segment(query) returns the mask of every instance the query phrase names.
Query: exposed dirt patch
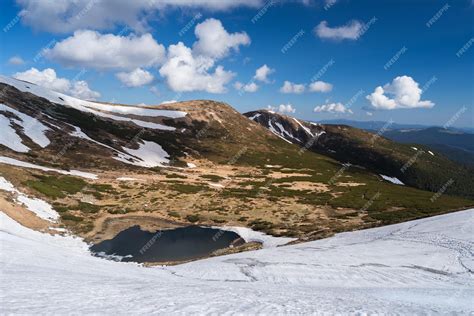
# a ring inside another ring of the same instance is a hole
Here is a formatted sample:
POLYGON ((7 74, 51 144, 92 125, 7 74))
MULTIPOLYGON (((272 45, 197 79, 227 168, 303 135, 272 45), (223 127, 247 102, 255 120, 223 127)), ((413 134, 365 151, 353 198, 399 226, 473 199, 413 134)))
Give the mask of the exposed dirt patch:
POLYGON ((50 226, 53 226, 51 222, 42 219, 38 217, 32 212, 28 210, 24 207, 17 204, 14 204, 6 200, 4 197, 0 196, 0 209, 7 215, 22 225, 31 229, 39 231, 47 231, 50 226))
POLYGON ((277 171, 272 171, 268 176, 274 179, 278 179, 292 177, 308 177, 312 176, 310 174, 294 172, 295 173, 285 173, 277 171))
POLYGON ((364 183, 348 182, 339 182, 335 184, 338 186, 349 187, 353 187, 367 185, 364 183))
POLYGON ((323 183, 312 182, 306 181, 298 181, 296 182, 287 182, 279 183, 278 186, 285 186, 287 189, 292 190, 309 190, 317 192, 328 192, 330 191, 329 186, 323 183))

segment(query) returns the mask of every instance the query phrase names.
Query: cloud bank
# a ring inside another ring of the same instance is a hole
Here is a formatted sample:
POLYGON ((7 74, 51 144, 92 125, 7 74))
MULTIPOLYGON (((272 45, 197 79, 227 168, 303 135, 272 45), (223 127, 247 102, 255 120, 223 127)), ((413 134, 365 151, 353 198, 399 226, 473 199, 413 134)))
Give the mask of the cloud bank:
POLYGON ((149 29, 148 21, 163 13, 167 10, 178 8, 187 9, 200 9, 208 11, 223 11, 239 7, 246 7, 257 8, 265 4, 265 0, 217 0, 213 1, 201 0, 116 0, 112 1, 98 0, 53 1, 49 0, 16 0, 17 4, 21 7, 21 14, 22 22, 37 30, 59 33, 68 33, 80 29, 87 29, 102 30, 111 29, 119 25, 129 25, 134 31, 143 32, 149 29))
POLYGON ((151 34, 144 34, 140 36, 132 35, 125 36, 110 34, 100 34, 99 32, 87 30, 79 30, 69 37, 57 43, 50 49, 44 50, 44 55, 48 58, 68 67, 79 67, 93 68, 99 70, 103 70, 120 69, 129 70, 141 67, 148 67, 161 64, 165 58, 165 49, 163 45, 156 42, 153 38, 151 34))

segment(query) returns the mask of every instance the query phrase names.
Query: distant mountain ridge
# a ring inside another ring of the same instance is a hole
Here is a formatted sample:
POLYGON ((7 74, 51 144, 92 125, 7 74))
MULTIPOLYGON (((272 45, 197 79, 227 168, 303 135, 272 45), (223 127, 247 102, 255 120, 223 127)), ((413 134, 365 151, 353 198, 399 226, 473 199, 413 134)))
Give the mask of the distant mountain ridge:
POLYGON ((314 122, 325 124, 346 125, 362 129, 369 130, 377 131, 383 128, 385 130, 415 129, 420 130, 418 129, 436 128, 455 131, 459 131, 467 133, 474 134, 474 128, 470 127, 452 127, 446 128, 439 126, 428 125, 418 124, 408 124, 398 123, 386 121, 362 121, 343 119, 335 119, 331 120, 320 120, 314 122))
POLYGON ((421 125, 400 124, 378 121, 370 121, 364 122, 360 121, 346 120, 337 120, 321 121, 327 124, 341 124, 363 129, 371 132, 378 133, 391 140, 402 143, 411 144, 422 144, 427 146, 434 150, 438 151, 452 160, 468 166, 474 167, 474 128, 454 128, 432 127, 421 125))
POLYGON ((411 144, 423 144, 442 153, 452 160, 470 166, 474 166, 474 134, 462 132, 457 130, 447 129, 435 127, 416 130, 389 130, 384 133, 384 136, 397 142, 411 144))
POLYGON ((474 192, 471 188, 474 184, 474 169, 457 164, 425 147, 417 145, 413 146, 397 143, 386 138, 384 133, 378 134, 345 125, 323 124, 300 120, 268 110, 260 110, 246 113, 244 114, 286 140, 318 153, 324 154, 334 158, 344 163, 348 162, 362 166, 374 172, 398 178, 404 183, 418 188, 435 192, 450 179, 454 179, 454 184, 445 190, 449 193, 474 198, 474 192))

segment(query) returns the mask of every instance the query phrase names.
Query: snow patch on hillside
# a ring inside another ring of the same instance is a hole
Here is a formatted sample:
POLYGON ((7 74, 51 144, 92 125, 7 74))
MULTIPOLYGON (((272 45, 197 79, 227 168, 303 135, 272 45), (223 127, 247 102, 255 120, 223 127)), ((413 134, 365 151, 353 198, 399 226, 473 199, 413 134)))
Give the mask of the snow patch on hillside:
POLYGON ((14 128, 12 127, 10 119, 1 114, 0 115, 0 144, 5 146, 14 151, 24 153, 29 152, 30 148, 23 144, 22 140, 16 132, 14 128))
POLYGON ((81 130, 82 129, 78 127, 70 124, 67 125, 70 125, 73 129, 74 127, 74 131, 69 133, 69 135, 83 139, 94 143, 105 148, 107 148, 115 152, 119 152, 120 153, 118 150, 108 145, 102 143, 91 138, 81 130))
POLYGON ((4 190, 13 194, 17 202, 26 206, 28 210, 34 213, 39 217, 50 221, 54 221, 59 218, 59 214, 53 209, 51 205, 41 199, 29 197, 18 190, 7 180, 3 177, 0 176, 0 190, 4 190))
POLYGON ((256 114, 248 118, 251 120, 254 120, 262 115, 260 113, 256 113, 256 114))
POLYGON ((10 112, 20 119, 14 119, 15 123, 22 127, 25 135, 41 147, 44 148, 50 144, 50 140, 48 138, 45 134, 46 131, 50 130, 48 126, 43 125, 37 118, 34 118, 15 109, 9 107, 4 104, 0 103, 0 111, 10 112))
POLYGON ((17 191, 11 182, 10 182, 3 177, 0 176, 0 190, 1 190, 13 193, 17 191))
POLYGON ((294 121, 302 128, 303 128, 304 131, 312 137, 314 137, 314 136, 310 130, 302 124, 295 118, 293 118, 294 121))
POLYGON ((289 132, 285 129, 281 123, 277 122, 275 122, 275 124, 278 128, 280 131, 280 135, 283 137, 285 137, 285 135, 292 139, 297 140, 295 141, 301 142, 301 140, 295 137, 289 132))
MULTIPOLYGON (((136 125, 147 128, 163 130, 174 131, 175 127, 168 126, 161 124, 149 122, 106 113, 96 110, 102 106, 101 104, 89 101, 80 100, 54 91, 43 88, 34 84, 0 75, 0 82, 10 85, 23 92, 29 92, 40 97, 42 97, 54 103, 68 106, 83 112, 94 114, 94 115, 118 121, 132 122, 136 125)), ((168 115, 173 115, 172 113, 164 112, 168 115)), ((125 110, 116 110, 120 112, 125 110)), ((174 115, 181 115, 176 113, 174 115)))
POLYGON ((215 228, 227 231, 235 232, 247 242, 258 242, 262 244, 263 248, 272 248, 286 244, 297 239, 297 238, 280 237, 276 237, 266 234, 262 232, 255 231, 249 228, 243 227, 224 226, 222 227, 215 227, 215 228))
POLYGON ((188 113, 182 111, 166 110, 147 108, 135 106, 112 105, 92 102, 87 102, 85 105, 90 108, 92 108, 103 111, 122 114, 127 115, 148 116, 153 117, 157 117, 161 116, 175 119, 185 117, 188 113))
POLYGON ((323 130, 319 132, 316 132, 316 134, 314 134, 314 138, 316 139, 320 137, 322 135, 326 133, 327 132, 323 130))
POLYGON ((287 140, 286 138, 282 136, 280 132, 276 130, 274 126, 273 126, 271 121, 269 120, 268 122, 269 130, 274 134, 285 141, 291 144, 292 144, 291 141, 287 140))
POLYGON ((114 157, 114 159, 130 164, 138 166, 150 168, 159 166, 164 167, 164 164, 168 164, 170 155, 163 149, 160 145, 150 141, 146 141, 142 140, 139 144, 139 149, 133 149, 122 147, 128 154, 119 153, 117 157, 114 157))
POLYGON ((391 177, 384 175, 380 174, 381 177, 385 180, 390 182, 394 184, 403 185, 405 184, 399 180, 399 179, 395 177, 391 177))
POLYGON ((75 130, 69 134, 72 136, 78 137, 89 141, 111 150, 117 155, 113 159, 126 163, 144 167, 149 167, 164 166, 163 163, 169 163, 169 156, 161 147, 161 146, 153 142, 145 141, 141 141, 139 149, 135 150, 123 147, 122 147, 125 152, 120 151, 110 146, 97 141, 91 138, 78 127, 71 125, 75 130))
POLYGON ((70 175, 77 176, 89 179, 98 179, 98 176, 92 173, 84 172, 76 170, 72 170, 68 171, 59 169, 51 168, 38 165, 22 161, 12 158, 4 156, 0 156, 0 163, 6 164, 19 167, 23 167, 28 168, 40 170, 48 172, 54 172, 66 175, 70 175))

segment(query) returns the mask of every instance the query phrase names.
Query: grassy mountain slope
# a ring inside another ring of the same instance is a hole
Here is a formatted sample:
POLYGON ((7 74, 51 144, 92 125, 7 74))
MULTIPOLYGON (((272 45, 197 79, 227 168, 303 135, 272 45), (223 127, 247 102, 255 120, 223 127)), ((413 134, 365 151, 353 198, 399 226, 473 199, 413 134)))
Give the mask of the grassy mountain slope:
POLYGON ((295 122, 293 118, 264 110, 245 113, 247 117, 252 117, 263 126, 271 126, 275 129, 275 125, 280 124, 284 130, 279 133, 288 140, 310 150, 330 156, 342 162, 348 162, 362 166, 373 172, 395 177, 399 179, 406 184, 418 188, 434 192, 438 192, 446 183, 450 183, 446 188, 446 193, 474 199, 474 170, 455 163, 438 153, 430 153, 429 148, 422 146, 415 147, 391 141, 379 135, 355 128, 343 125, 318 125, 307 122, 299 122, 305 126, 309 133, 295 122), (317 137, 313 137, 319 133, 322 134, 317 137))

